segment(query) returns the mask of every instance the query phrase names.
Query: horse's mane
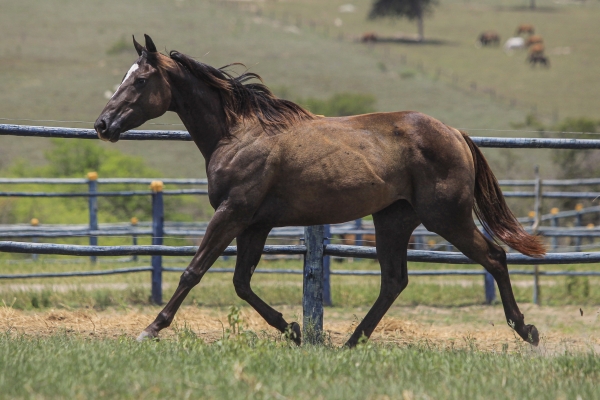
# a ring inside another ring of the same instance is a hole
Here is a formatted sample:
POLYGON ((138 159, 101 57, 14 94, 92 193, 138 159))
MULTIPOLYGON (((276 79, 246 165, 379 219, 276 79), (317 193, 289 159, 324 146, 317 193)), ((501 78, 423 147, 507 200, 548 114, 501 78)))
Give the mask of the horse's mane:
POLYGON ((169 54, 172 60, 185 68, 196 78, 216 90, 220 94, 226 117, 226 123, 230 129, 246 119, 253 119, 259 122, 266 132, 276 132, 297 122, 315 118, 314 114, 293 102, 276 97, 267 86, 262 83, 262 79, 257 73, 246 72, 238 76, 234 76, 225 70, 233 65, 244 65, 238 63, 230 64, 218 69, 197 61, 190 57, 176 51, 171 51, 169 54), (245 83, 254 79, 259 80, 261 83, 245 83))

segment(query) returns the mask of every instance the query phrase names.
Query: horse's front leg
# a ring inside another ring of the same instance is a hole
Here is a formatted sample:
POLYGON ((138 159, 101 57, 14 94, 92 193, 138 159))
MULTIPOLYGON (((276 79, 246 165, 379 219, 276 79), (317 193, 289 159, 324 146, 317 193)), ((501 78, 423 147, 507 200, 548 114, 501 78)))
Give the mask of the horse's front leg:
POLYGON ((232 241, 238 235, 244 230, 249 223, 252 214, 247 218, 248 213, 237 211, 231 204, 223 203, 216 211, 208 226, 204 237, 196 254, 182 275, 177 289, 167 304, 152 323, 139 335, 138 340, 157 337, 160 331, 170 325, 177 311, 185 298, 192 288, 199 283, 203 276, 232 241))

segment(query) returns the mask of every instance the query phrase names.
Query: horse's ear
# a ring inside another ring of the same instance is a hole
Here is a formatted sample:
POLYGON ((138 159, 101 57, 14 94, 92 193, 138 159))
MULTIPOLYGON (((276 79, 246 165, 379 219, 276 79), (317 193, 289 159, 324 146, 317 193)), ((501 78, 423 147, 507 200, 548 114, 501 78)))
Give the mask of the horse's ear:
POLYGON ((156 53, 157 51, 156 47, 151 38, 146 34, 144 34, 145 38, 145 46, 148 52, 152 53, 156 53))
POLYGON ((144 50, 143 46, 136 41, 134 36, 132 34, 133 39, 133 43, 137 53, 138 53, 139 56, 141 56, 144 50))

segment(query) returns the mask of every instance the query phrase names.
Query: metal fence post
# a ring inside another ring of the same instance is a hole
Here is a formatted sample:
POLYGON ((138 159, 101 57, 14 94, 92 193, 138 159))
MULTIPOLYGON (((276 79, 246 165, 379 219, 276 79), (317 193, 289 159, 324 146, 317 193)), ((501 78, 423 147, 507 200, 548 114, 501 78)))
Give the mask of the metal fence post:
MULTIPOLYGON (((355 236, 355 245, 358 246, 362 246, 363 244, 363 237, 362 233, 357 233, 355 236)), ((360 230, 362 230, 362 218, 360 218, 355 220, 355 229, 360 230)))
MULTIPOLYGON (((135 230, 139 221, 138 220, 136 217, 132 217, 130 220, 132 230, 135 230)), ((132 235, 132 245, 137 246, 138 244, 137 236, 134 232, 132 235)), ((138 259, 138 255, 133 255, 132 257, 132 261, 137 261, 138 259)))
MULTIPOLYGON (((534 222, 532 228, 532 233, 534 236, 537 232, 541 222, 542 202, 543 198, 542 189, 542 181, 539 174, 539 166, 535 165, 535 207, 534 211, 535 213, 535 217, 534 222)), ((539 265, 534 265, 533 303, 539 305, 540 301, 539 278, 539 265)))
MULTIPOLYGON (((575 226, 580 227, 582 226, 582 215, 581 211, 583 210, 583 204, 578 203, 580 204, 576 204, 575 210, 577 211, 576 219, 576 223, 575 226)), ((581 234, 575 238, 576 249, 574 249, 578 252, 581 251, 582 238, 581 234)))
POLYGON ((492 275, 487 271, 485 271, 484 280, 485 296, 487 305, 488 304, 492 304, 496 298, 495 283, 495 281, 492 275))
POLYGON ((305 237, 306 253, 304 261, 303 298, 303 334, 305 342, 316 344, 322 342, 323 316, 323 252, 324 228, 322 225, 305 227, 305 237))
MULTIPOLYGON (((486 304, 492 304, 496 298, 496 293, 495 280, 491 273, 485 270, 484 279, 484 286, 485 298, 486 304)), ((484 227, 482 234, 488 239, 494 241, 490 235, 484 227)))
MULTIPOLYGON (((32 218, 30 222, 32 227, 38 227, 39 225, 39 220, 36 218, 32 218)), ((32 260, 37 261, 38 259, 38 254, 34 254, 36 253, 32 254, 32 260)), ((33 243, 37 243, 38 242, 38 238, 36 237, 32 237, 31 240, 33 243)))
MULTIPOLYGON (((556 228, 559 227, 559 220, 557 216, 558 212, 559 214, 559 209, 555 207, 551 209, 551 214, 553 215, 551 225, 556 228)), ((555 251, 558 247, 558 237, 553 235, 552 240, 552 249, 555 251)))
MULTIPOLYGON (((152 245, 163 245, 164 227, 164 217, 163 194, 164 184, 160 181, 153 181, 150 186, 152 190, 152 211, 153 215, 152 228, 152 245)), ((151 256, 152 272, 152 301, 156 304, 162 304, 162 256, 151 256)))
MULTIPOLYGON (((331 261, 331 257, 327 255, 323 257, 323 302, 324 306, 332 306, 331 290, 330 273, 331 261)), ((324 237, 323 244, 326 245, 331 242, 331 228, 329 224, 324 225, 324 237)))
MULTIPOLYGON (((97 197, 93 195, 97 192, 97 182, 98 176, 97 172, 90 172, 87 174, 88 186, 90 195, 88 200, 89 208, 89 227, 90 231, 98 230, 98 218, 97 214, 98 212, 97 197)), ((98 237, 90 235, 89 240, 90 246, 98 246, 98 237)), ((96 263, 97 257, 92 255, 89 260, 93 263, 96 263)))
POLYGON ((537 305, 541 304, 540 303, 540 297, 539 276, 539 265, 534 265, 534 272, 533 299, 533 303, 537 305))

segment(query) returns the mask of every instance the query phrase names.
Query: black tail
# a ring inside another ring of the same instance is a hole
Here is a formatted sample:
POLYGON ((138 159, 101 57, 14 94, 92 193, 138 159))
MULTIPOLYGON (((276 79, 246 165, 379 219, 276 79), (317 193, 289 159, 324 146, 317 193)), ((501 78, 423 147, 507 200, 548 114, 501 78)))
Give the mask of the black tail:
POLYGON ((475 199, 474 212, 489 233, 512 248, 528 256, 537 257, 543 256, 546 252, 545 248, 538 237, 528 234, 520 224, 506 203, 498 182, 482 153, 466 133, 461 131, 463 136, 471 151, 475 167, 475 188, 474 195, 475 199))

